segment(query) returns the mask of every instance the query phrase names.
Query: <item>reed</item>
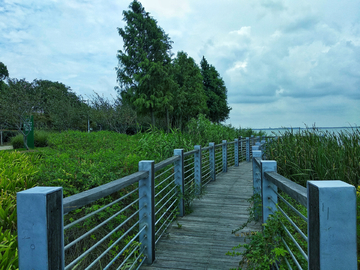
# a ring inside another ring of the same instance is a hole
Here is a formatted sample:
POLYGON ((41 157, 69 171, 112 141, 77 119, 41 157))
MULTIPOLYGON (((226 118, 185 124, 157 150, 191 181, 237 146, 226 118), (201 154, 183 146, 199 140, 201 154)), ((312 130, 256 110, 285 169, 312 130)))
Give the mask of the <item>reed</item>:
MULTIPOLYGON (((278 167, 278 173, 305 187, 308 180, 341 180, 357 187, 357 213, 358 251, 360 251, 360 168, 360 129, 350 129, 339 132, 320 131, 315 128, 311 130, 306 130, 300 131, 288 130, 283 133, 277 138, 271 141, 266 148, 266 153, 267 159, 276 160, 278 167)), ((357 257, 360 258, 359 252, 357 257)))

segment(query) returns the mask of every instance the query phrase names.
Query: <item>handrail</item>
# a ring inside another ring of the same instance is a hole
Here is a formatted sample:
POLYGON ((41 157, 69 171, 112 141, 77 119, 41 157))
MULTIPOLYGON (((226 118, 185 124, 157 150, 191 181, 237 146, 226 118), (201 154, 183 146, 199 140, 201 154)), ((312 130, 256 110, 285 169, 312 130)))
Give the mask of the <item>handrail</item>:
POLYGON ((175 162, 179 160, 180 158, 180 156, 175 156, 171 157, 167 159, 156 164, 155 164, 154 168, 155 172, 156 172, 175 162))
POLYGON ((264 173, 268 180, 270 181, 287 194, 294 199, 299 203, 304 206, 307 207, 307 189, 304 187, 279 174, 275 172, 266 172, 264 173))
POLYGON ((101 198, 105 197, 126 187, 137 182, 141 179, 148 177, 148 172, 137 172, 130 175, 97 187, 91 189, 71 196, 63 199, 63 213, 66 214, 71 211, 91 203, 101 198))

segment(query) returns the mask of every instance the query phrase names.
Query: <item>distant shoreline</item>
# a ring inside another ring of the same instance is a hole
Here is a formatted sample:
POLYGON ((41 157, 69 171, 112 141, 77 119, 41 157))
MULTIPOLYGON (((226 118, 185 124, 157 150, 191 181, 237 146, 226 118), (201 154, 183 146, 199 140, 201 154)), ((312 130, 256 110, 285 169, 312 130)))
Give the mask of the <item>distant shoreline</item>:
POLYGON ((272 127, 266 128, 251 128, 251 130, 256 131, 274 130, 286 130, 295 129, 299 130, 323 129, 356 129, 360 128, 360 126, 353 126, 355 127, 349 126, 345 126, 347 127, 286 127, 270 128, 272 127))

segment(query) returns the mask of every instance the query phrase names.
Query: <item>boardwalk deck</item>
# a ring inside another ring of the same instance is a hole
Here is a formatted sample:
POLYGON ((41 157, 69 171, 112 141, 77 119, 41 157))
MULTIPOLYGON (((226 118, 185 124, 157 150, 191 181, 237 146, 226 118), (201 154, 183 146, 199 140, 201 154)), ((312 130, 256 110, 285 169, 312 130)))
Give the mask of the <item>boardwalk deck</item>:
MULTIPOLYGON (((248 220, 248 210, 249 204, 247 200, 253 194, 252 179, 252 163, 244 162, 239 164, 239 167, 233 167, 229 168, 227 173, 221 174, 217 177, 216 181, 208 184, 205 190, 205 196, 200 200, 195 200, 193 204, 193 213, 185 216, 177 220, 181 227, 175 222, 170 226, 166 234, 159 241, 156 248, 156 259, 152 265, 145 265, 140 268, 150 270, 161 269, 224 269, 237 268, 240 257, 234 257, 226 256, 225 253, 241 242, 244 243, 244 237, 236 236, 230 232, 237 227, 248 220)), ((253 231, 260 230, 260 226, 252 224, 242 231, 253 231)))

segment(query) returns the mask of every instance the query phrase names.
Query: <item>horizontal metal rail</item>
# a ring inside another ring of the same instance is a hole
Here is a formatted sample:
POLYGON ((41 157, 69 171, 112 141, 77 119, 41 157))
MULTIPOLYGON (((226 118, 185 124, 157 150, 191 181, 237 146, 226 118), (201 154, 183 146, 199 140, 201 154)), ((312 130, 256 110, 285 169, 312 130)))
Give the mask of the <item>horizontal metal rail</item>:
POLYGON ((174 156, 172 157, 171 157, 167 159, 156 164, 155 163, 154 170, 156 172, 175 162, 180 159, 180 156, 174 156))
POLYGON ((65 214, 71 211, 91 203, 97 200, 112 194, 132 184, 136 183, 140 180, 148 177, 148 172, 138 172, 122 178, 94 188, 71 196, 63 199, 63 213, 65 214))
POLYGON ((304 206, 307 207, 307 189, 304 187, 299 185, 285 177, 275 172, 265 172, 265 177, 274 184, 287 194, 294 199, 299 203, 304 206))

